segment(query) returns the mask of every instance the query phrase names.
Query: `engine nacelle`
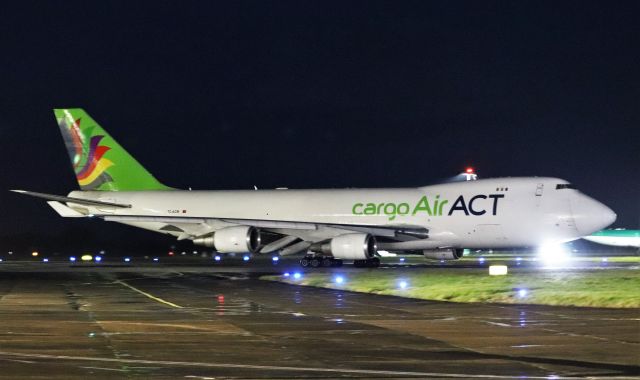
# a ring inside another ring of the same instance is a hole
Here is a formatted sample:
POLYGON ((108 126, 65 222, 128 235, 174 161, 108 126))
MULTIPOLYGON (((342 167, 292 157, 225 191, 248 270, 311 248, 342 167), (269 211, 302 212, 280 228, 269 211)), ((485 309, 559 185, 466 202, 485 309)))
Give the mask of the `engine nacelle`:
POLYGON ((441 249, 423 250, 423 254, 425 258, 429 259, 438 260, 456 260, 460 259, 463 255, 463 249, 446 248, 448 249, 441 249))
POLYGON ((367 234, 354 233, 352 234, 347 234, 336 237, 327 242, 317 246, 312 246, 311 250, 319 251, 325 254, 331 254, 335 259, 358 260, 362 260, 371 258, 377 253, 377 244, 374 236, 367 234))
POLYGON ((194 239, 193 242, 195 244, 213 248, 217 251, 223 253, 236 253, 249 252, 254 253, 260 248, 261 238, 259 229, 251 226, 235 226, 221 229, 217 231, 210 237, 194 239))

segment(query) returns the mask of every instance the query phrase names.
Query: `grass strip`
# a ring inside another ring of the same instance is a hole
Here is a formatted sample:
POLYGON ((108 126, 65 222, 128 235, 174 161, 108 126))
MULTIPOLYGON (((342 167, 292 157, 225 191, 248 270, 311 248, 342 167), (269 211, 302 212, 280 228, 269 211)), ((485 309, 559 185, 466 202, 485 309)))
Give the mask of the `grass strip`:
POLYGON ((263 279, 303 285, 385 295, 390 295, 421 299, 457 302, 475 302, 554 305, 590 307, 623 308, 640 308, 640 277, 637 269, 618 269, 614 270, 600 269, 573 271, 536 271, 511 273, 505 276, 489 276, 488 271, 473 269, 438 269, 404 268, 389 270, 363 270, 358 272, 344 271, 306 273, 299 279, 280 276, 262 276, 263 279), (342 283, 336 283, 337 276, 342 276, 342 283))

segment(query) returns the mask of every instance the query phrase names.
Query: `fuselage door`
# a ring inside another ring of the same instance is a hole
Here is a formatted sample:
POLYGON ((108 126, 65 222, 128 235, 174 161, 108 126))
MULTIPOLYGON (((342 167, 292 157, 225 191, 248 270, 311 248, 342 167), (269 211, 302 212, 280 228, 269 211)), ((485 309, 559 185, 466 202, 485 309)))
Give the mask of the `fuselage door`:
POLYGON ((544 185, 543 183, 539 183, 538 185, 537 183, 537 187, 535 192, 535 196, 539 197, 543 195, 544 185))

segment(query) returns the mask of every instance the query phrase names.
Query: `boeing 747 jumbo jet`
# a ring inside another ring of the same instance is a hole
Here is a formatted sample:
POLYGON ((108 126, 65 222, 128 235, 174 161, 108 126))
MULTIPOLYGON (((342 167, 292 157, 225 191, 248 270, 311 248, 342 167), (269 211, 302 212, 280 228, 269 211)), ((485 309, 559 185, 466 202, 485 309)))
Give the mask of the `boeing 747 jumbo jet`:
POLYGON ((343 260, 353 260, 357 266, 379 266, 377 250, 421 252, 428 259, 453 260, 461 257, 463 248, 492 248, 532 246, 573 240, 600 230, 614 222, 616 215, 611 209, 577 190, 564 179, 539 177, 500 178, 448 183, 415 188, 287 190, 185 191, 163 185, 137 161, 82 109, 55 109, 54 113, 68 151, 81 190, 62 196, 19 190, 14 191, 44 199, 62 217, 94 217, 168 234, 223 253, 276 253, 283 255, 306 253, 300 264, 304 266, 323 266, 340 265, 343 260))

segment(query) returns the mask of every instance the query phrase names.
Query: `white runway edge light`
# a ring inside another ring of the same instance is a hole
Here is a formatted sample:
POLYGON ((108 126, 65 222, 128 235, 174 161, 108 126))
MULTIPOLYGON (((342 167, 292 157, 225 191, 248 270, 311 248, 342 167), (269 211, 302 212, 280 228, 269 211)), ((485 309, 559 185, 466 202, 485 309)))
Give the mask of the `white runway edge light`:
POLYGON ((489 275, 494 276, 507 275, 508 271, 508 267, 505 265, 491 265, 489 268, 489 275))

